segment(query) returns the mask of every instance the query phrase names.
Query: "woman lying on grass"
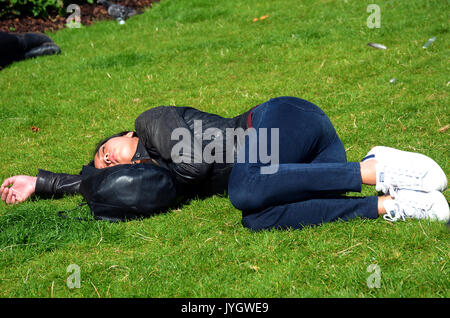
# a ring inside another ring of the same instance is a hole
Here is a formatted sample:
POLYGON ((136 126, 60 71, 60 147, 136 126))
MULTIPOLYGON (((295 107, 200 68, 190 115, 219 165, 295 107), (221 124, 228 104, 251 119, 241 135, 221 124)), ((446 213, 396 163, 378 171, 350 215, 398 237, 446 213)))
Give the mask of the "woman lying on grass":
MULTIPOLYGON (((142 113, 135 122, 135 131, 125 132, 100 142, 96 149, 92 165, 99 169, 125 164, 142 164, 162 167, 161 172, 170 176, 178 186, 194 193, 221 193, 228 190, 230 200, 234 206, 242 211, 244 226, 253 230, 298 228, 339 220, 348 220, 357 217, 373 219, 383 215, 386 220, 393 221, 409 218, 448 221, 450 212, 447 201, 441 192, 447 188, 446 175, 435 161, 424 155, 383 147, 374 147, 361 162, 347 162, 345 149, 329 119, 321 109, 308 101, 293 97, 278 97, 270 100, 235 118, 225 118, 186 107, 157 107, 142 113), (228 130, 246 129, 247 136, 242 145, 233 138, 232 155, 224 140, 228 130), (380 196, 356 197, 343 196, 347 192, 361 192, 361 184, 372 185, 385 194, 380 196), (173 139, 173 132, 181 128, 195 137, 180 147, 179 136, 173 139), (220 140, 221 147, 210 147, 213 140, 220 140), (205 154, 210 154, 215 160, 211 161, 205 154)), ((0 188, 1 198, 8 204, 23 202, 34 193, 38 195, 49 194, 78 193, 81 176, 56 173, 40 170, 37 177, 25 176, 16 176, 6 179, 0 188)))

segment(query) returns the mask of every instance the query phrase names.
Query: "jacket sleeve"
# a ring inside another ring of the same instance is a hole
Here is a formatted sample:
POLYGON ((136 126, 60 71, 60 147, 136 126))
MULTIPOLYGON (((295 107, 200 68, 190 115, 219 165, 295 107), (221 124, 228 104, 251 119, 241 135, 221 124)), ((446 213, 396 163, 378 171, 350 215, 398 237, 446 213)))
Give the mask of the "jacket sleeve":
POLYGON ((39 169, 37 177, 35 192, 36 195, 53 195, 72 194, 79 193, 79 189, 82 178, 82 175, 74 175, 62 173, 55 173, 48 171, 39 169))
POLYGON ((186 124, 172 106, 161 106, 149 110, 141 114, 135 121, 135 128, 138 136, 143 141, 151 156, 155 158, 161 158, 166 162, 173 173, 177 181, 186 184, 196 184, 202 181, 208 174, 212 165, 203 161, 201 157, 202 147, 201 142, 192 133, 186 124), (200 148, 200 152, 194 150, 200 148))

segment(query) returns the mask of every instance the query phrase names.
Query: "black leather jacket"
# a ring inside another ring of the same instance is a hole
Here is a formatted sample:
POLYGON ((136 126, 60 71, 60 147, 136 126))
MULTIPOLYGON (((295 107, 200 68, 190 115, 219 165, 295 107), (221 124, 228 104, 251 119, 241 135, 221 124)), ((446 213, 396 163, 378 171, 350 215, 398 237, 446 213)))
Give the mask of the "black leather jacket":
MULTIPOLYGON (((177 128, 185 128, 194 136, 189 142, 192 150, 195 142, 201 141, 202 152, 210 142, 220 135, 225 138, 227 128, 240 128, 247 130, 250 111, 233 118, 226 118, 213 114, 200 111, 191 107, 161 106, 145 111, 135 120, 135 130, 139 140, 138 147, 134 159, 139 160, 151 158, 160 166, 169 170, 173 175, 178 184, 189 191, 200 195, 204 194, 223 193, 227 190, 228 180, 233 164, 226 160, 225 154, 214 154, 223 157, 223 162, 208 163, 203 160, 194 160, 195 151, 182 154, 185 162, 173 163, 171 151, 180 140, 171 140, 171 134, 177 128), (208 129, 212 128, 210 136, 204 136, 208 129), (197 129, 200 122, 195 121, 201 121, 201 130, 197 129)), ((82 178, 81 175, 74 175, 62 173, 55 173, 40 169, 38 171, 35 194, 40 195, 57 195, 78 193, 82 178)), ((233 140, 233 156, 235 159, 239 145, 233 140)), ((225 152, 226 148, 225 142, 222 147, 225 152)), ((185 146, 190 146, 185 142, 185 146)))

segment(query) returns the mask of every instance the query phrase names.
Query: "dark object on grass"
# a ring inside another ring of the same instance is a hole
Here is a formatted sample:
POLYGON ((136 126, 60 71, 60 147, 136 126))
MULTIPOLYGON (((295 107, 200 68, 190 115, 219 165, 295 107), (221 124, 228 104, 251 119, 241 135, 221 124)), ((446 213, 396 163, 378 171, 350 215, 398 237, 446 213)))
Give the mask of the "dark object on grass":
POLYGON ((31 49, 39 46, 45 43, 53 43, 52 39, 46 35, 42 33, 32 33, 13 34, 18 38, 18 39, 20 43, 23 47, 25 51, 29 51, 31 49))
POLYGON ((135 9, 117 4, 104 0, 98 0, 97 2, 98 4, 102 4, 107 10, 108 14, 119 21, 123 21, 130 17, 135 15, 139 13, 135 10, 135 9))
POLYGON ((0 32, 0 67, 4 67, 15 61, 19 61, 25 59, 40 56, 60 53, 60 49, 47 35, 40 33, 11 34, 7 32, 0 32))
POLYGON ((55 43, 51 42, 48 42, 36 47, 25 53, 24 57, 27 58, 31 58, 45 55, 49 55, 58 54, 61 52, 60 49, 55 43))

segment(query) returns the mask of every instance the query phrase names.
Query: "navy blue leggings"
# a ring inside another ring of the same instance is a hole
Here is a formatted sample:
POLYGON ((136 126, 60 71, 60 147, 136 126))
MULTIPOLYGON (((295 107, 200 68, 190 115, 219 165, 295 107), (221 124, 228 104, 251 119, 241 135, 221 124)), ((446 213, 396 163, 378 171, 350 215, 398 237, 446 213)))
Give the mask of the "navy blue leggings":
POLYGON ((230 200, 234 206, 242 211, 243 217, 242 222, 244 226, 252 230, 293 228, 298 230, 306 225, 316 225, 337 220, 348 220, 356 217, 377 218, 377 197, 352 197, 342 196, 347 192, 361 192, 360 164, 356 162, 347 162, 345 149, 328 117, 319 107, 305 100, 293 97, 278 97, 270 100, 256 107, 252 113, 252 125, 258 138, 246 138, 245 145, 240 148, 238 158, 242 159, 234 164, 230 177, 228 189, 230 200), (270 161, 259 156, 263 142, 267 142, 267 155, 274 153, 274 147, 278 146, 278 162, 270 161), (268 138, 259 139, 264 127, 268 138), (278 129, 278 138, 271 138, 275 133, 273 129, 278 129), (267 169, 264 173, 262 167, 267 169))

